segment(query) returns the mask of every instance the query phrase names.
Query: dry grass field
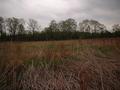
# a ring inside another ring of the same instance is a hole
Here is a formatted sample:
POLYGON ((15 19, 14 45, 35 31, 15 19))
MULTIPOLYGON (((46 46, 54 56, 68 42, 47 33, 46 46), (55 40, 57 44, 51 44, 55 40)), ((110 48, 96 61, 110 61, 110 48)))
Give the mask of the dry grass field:
POLYGON ((111 38, 107 39, 91 39, 63 41, 50 41, 30 42, 1 42, 0 45, 0 90, 120 90, 120 38, 111 38))

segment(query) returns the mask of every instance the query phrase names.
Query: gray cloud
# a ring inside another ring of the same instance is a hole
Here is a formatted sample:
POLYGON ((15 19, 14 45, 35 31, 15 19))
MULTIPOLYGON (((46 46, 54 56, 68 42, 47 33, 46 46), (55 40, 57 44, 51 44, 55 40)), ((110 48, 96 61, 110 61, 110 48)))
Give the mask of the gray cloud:
POLYGON ((44 26, 48 24, 50 21, 50 20, 54 19, 58 21, 65 19, 70 17, 75 19, 78 21, 80 21, 87 18, 90 19, 94 19, 98 20, 108 26, 109 26, 115 23, 120 23, 120 0, 85 0, 0 0, 0 16, 9 17, 14 17, 12 16, 24 18, 26 19, 31 18, 38 20, 40 24, 44 26))

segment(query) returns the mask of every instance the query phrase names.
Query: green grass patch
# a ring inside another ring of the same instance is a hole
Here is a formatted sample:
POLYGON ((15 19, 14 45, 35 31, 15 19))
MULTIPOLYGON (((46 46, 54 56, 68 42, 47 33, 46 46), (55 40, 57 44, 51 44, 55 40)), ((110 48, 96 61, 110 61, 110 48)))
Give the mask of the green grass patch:
POLYGON ((37 58, 35 57, 29 60, 26 60, 24 63, 25 66, 29 67, 34 66, 34 67, 47 68, 56 68, 60 65, 64 64, 63 60, 51 60, 44 58, 37 58))

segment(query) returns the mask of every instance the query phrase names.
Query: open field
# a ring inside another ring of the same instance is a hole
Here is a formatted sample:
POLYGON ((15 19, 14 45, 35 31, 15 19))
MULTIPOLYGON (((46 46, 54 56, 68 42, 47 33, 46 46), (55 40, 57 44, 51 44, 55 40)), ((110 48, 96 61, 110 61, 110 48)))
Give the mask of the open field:
POLYGON ((120 38, 110 38, 108 39, 91 39, 63 41, 54 41, 32 42, 4 42, 0 43, 0 90, 119 90, 120 88, 120 38))

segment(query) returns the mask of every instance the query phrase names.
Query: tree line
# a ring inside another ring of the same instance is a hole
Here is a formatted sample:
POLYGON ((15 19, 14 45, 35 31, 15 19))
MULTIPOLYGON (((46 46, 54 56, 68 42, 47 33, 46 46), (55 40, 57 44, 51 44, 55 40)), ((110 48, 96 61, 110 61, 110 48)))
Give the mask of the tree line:
POLYGON ((72 39, 89 38, 100 38, 119 37, 120 35, 120 25, 118 24, 113 25, 112 27, 112 31, 108 30, 107 29, 105 25, 95 20, 87 20, 89 19, 84 20, 78 24, 77 23, 74 19, 70 18, 63 20, 59 22, 57 22, 54 20, 51 21, 48 27, 45 27, 45 28, 41 30, 41 27, 36 20, 32 19, 29 19, 29 20, 27 23, 24 19, 12 17, 13 18, 6 18, 0 17, 0 41, 37 41, 42 40, 40 41, 49 40, 63 40, 72 39))

